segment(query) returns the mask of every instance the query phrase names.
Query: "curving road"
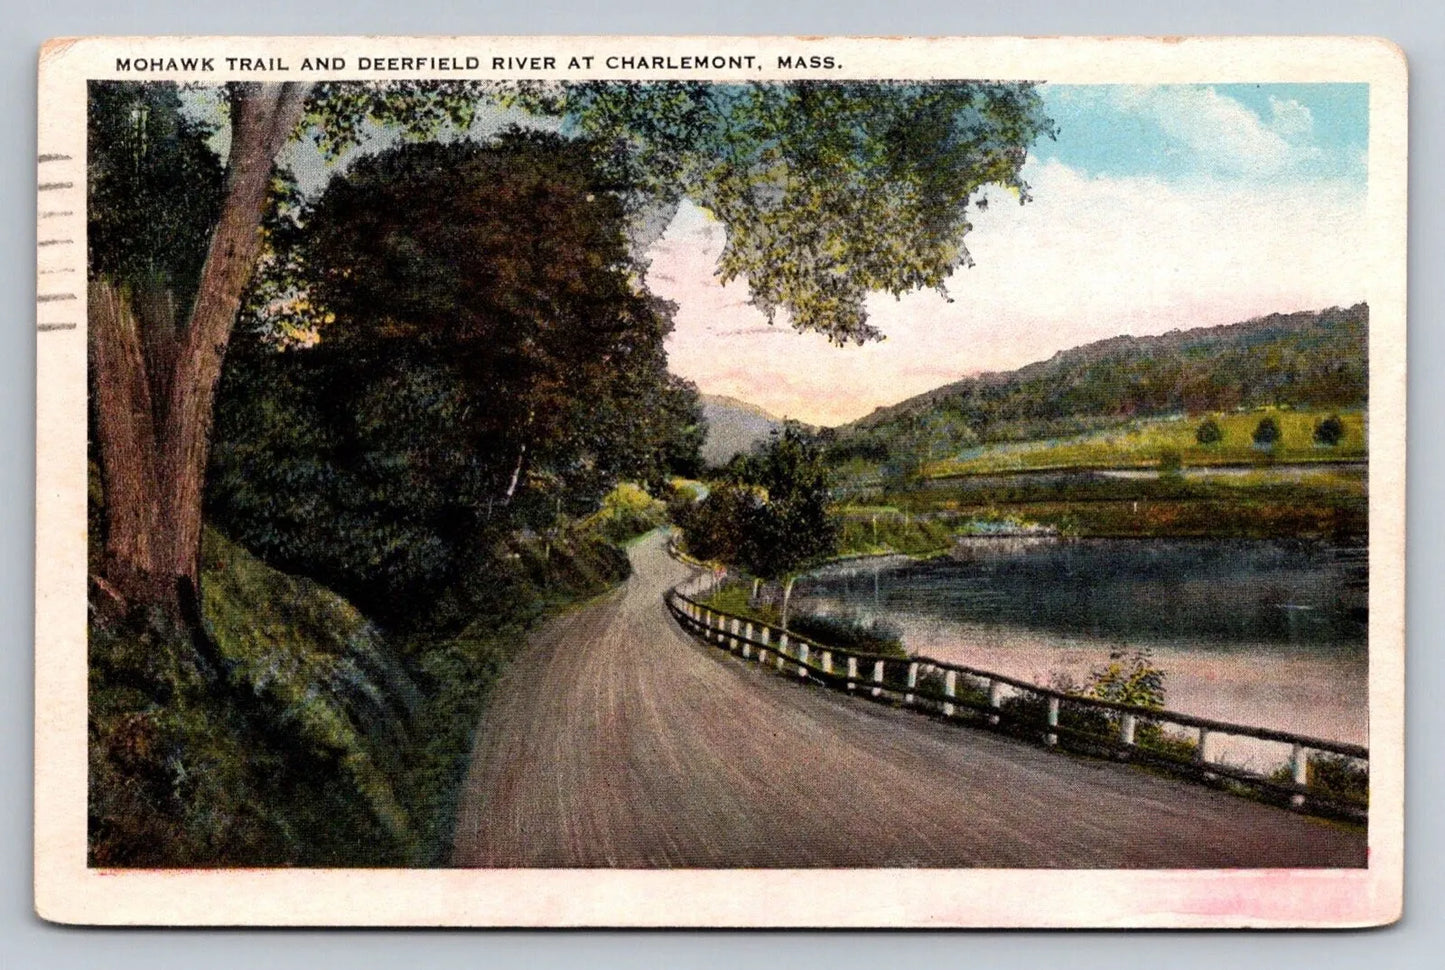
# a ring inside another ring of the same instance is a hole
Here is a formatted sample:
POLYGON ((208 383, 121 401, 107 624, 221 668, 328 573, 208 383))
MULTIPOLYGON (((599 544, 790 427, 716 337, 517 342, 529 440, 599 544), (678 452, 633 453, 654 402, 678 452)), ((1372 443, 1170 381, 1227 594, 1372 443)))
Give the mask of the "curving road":
POLYGON ((1364 866, 1367 852, 1363 834, 1122 765, 1080 759, 796 683, 750 666, 684 635, 664 609, 661 594, 693 571, 669 558, 660 532, 632 546, 633 576, 625 585, 544 625, 505 674, 483 721, 459 808, 452 863, 477 867, 830 867, 873 866, 1134 868, 1364 866))

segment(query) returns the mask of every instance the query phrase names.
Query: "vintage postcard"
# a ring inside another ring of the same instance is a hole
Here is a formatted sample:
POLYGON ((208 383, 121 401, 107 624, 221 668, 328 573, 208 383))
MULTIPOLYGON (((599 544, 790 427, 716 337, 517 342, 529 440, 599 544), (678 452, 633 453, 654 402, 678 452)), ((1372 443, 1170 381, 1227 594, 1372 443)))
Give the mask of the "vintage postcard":
POLYGON ((1403 903, 1406 65, 1397 47, 1376 38, 160 38, 57 39, 40 52, 37 256, 38 419, 35 898, 47 920, 112 924, 836 927, 1355 927, 1395 921, 1403 903))

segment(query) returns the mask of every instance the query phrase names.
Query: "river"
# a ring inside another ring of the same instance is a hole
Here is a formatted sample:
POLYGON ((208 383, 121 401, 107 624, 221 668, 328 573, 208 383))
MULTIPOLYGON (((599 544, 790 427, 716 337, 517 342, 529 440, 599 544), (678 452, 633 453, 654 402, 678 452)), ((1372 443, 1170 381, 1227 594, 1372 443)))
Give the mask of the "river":
MULTIPOLYGON (((799 609, 883 618, 900 628, 908 651, 1050 685, 1067 679, 1079 685, 1117 649, 1147 649, 1164 673, 1167 709, 1353 743, 1368 743, 1368 669, 1364 550, 1297 541, 1076 539, 960 539, 952 555, 925 561, 888 559, 836 564, 799 581, 794 596, 799 609)), ((1279 753, 1248 742, 1226 742, 1219 755, 1244 765, 1278 761, 1279 753)))

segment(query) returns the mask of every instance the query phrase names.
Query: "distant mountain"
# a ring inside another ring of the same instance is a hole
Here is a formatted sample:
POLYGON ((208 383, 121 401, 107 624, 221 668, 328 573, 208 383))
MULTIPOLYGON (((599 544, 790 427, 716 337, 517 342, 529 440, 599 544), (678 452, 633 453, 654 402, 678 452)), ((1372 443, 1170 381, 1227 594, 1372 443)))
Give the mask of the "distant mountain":
POLYGON ((925 448, 929 453, 983 443, 1037 438, 1076 433, 1133 416, 1220 411, 1264 405, 1358 408, 1367 402, 1368 306, 1362 303, 1350 308, 1272 315, 1241 323, 1141 337, 1121 336, 1075 347, 1017 370, 965 378, 874 412, 836 430, 836 459, 886 460, 892 454, 925 448))
POLYGON ((700 399, 708 426, 707 437, 702 449, 702 457, 709 465, 722 465, 737 453, 748 451, 755 442, 765 440, 773 430, 782 427, 783 421, 760 407, 728 396, 701 394, 700 399))

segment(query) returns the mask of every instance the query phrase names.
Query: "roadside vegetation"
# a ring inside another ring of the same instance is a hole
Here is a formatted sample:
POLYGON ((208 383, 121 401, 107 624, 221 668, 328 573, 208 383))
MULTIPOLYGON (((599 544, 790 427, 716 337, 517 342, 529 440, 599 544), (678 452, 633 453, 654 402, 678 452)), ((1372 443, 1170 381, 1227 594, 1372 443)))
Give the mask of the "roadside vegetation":
POLYGON ((91 626, 90 860, 101 866, 301 865, 340 866, 445 865, 455 799, 469 762, 475 725, 499 674, 541 617, 604 591, 627 575, 627 560, 612 542, 631 538, 613 525, 581 522, 550 537, 515 538, 495 550, 489 585, 497 600, 459 631, 385 632, 344 599, 314 581, 274 570, 214 530, 206 531, 202 636, 192 652, 167 648, 174 634, 149 617, 93 615, 91 626))
POLYGON ((451 801, 487 691, 532 622, 623 579, 629 564, 619 545, 673 515, 716 523, 746 509, 750 568, 781 587, 783 620, 793 577, 837 545, 815 443, 785 432, 778 448, 717 488, 668 485, 700 475, 704 423, 696 389, 666 370, 673 307, 647 290, 643 254, 684 198, 725 223, 730 242, 717 270, 747 283, 754 306, 840 344, 881 338, 866 312, 868 294, 938 287, 965 261, 969 212, 986 184, 1022 191, 1021 168, 1031 141, 1053 129, 1032 83, 578 84, 543 87, 485 82, 292 83, 181 88, 169 83, 96 82, 88 102, 91 674, 90 859, 102 865, 379 865, 444 862, 451 801), (287 169, 287 146, 304 137, 331 163, 324 185, 307 187, 287 169), (477 113, 500 108, 537 123, 470 138, 477 113), (189 115, 188 97, 209 98, 219 125, 189 115), (798 259, 819 246, 829 260, 798 259))
MULTIPOLYGON (((130 419, 164 420, 162 374, 112 375, 93 398, 91 509, 90 858, 96 865, 444 865, 454 804, 482 708, 499 672, 540 618, 625 580, 629 563, 620 545, 664 522, 671 477, 697 473, 703 428, 695 389, 667 373, 664 349, 671 311, 635 284, 623 207, 586 142, 514 130, 489 141, 409 144, 364 156, 309 201, 279 169, 264 209, 264 250, 239 312, 216 395, 195 574, 169 582, 148 573, 143 553, 173 539, 144 461, 119 428, 130 419)), ((198 274, 223 185, 203 127, 185 120, 171 85, 109 85, 92 104, 92 271, 102 319, 93 328, 96 367, 114 366, 107 340, 145 335, 133 358, 162 369, 198 274), (189 231, 153 232, 168 221, 189 231)))

